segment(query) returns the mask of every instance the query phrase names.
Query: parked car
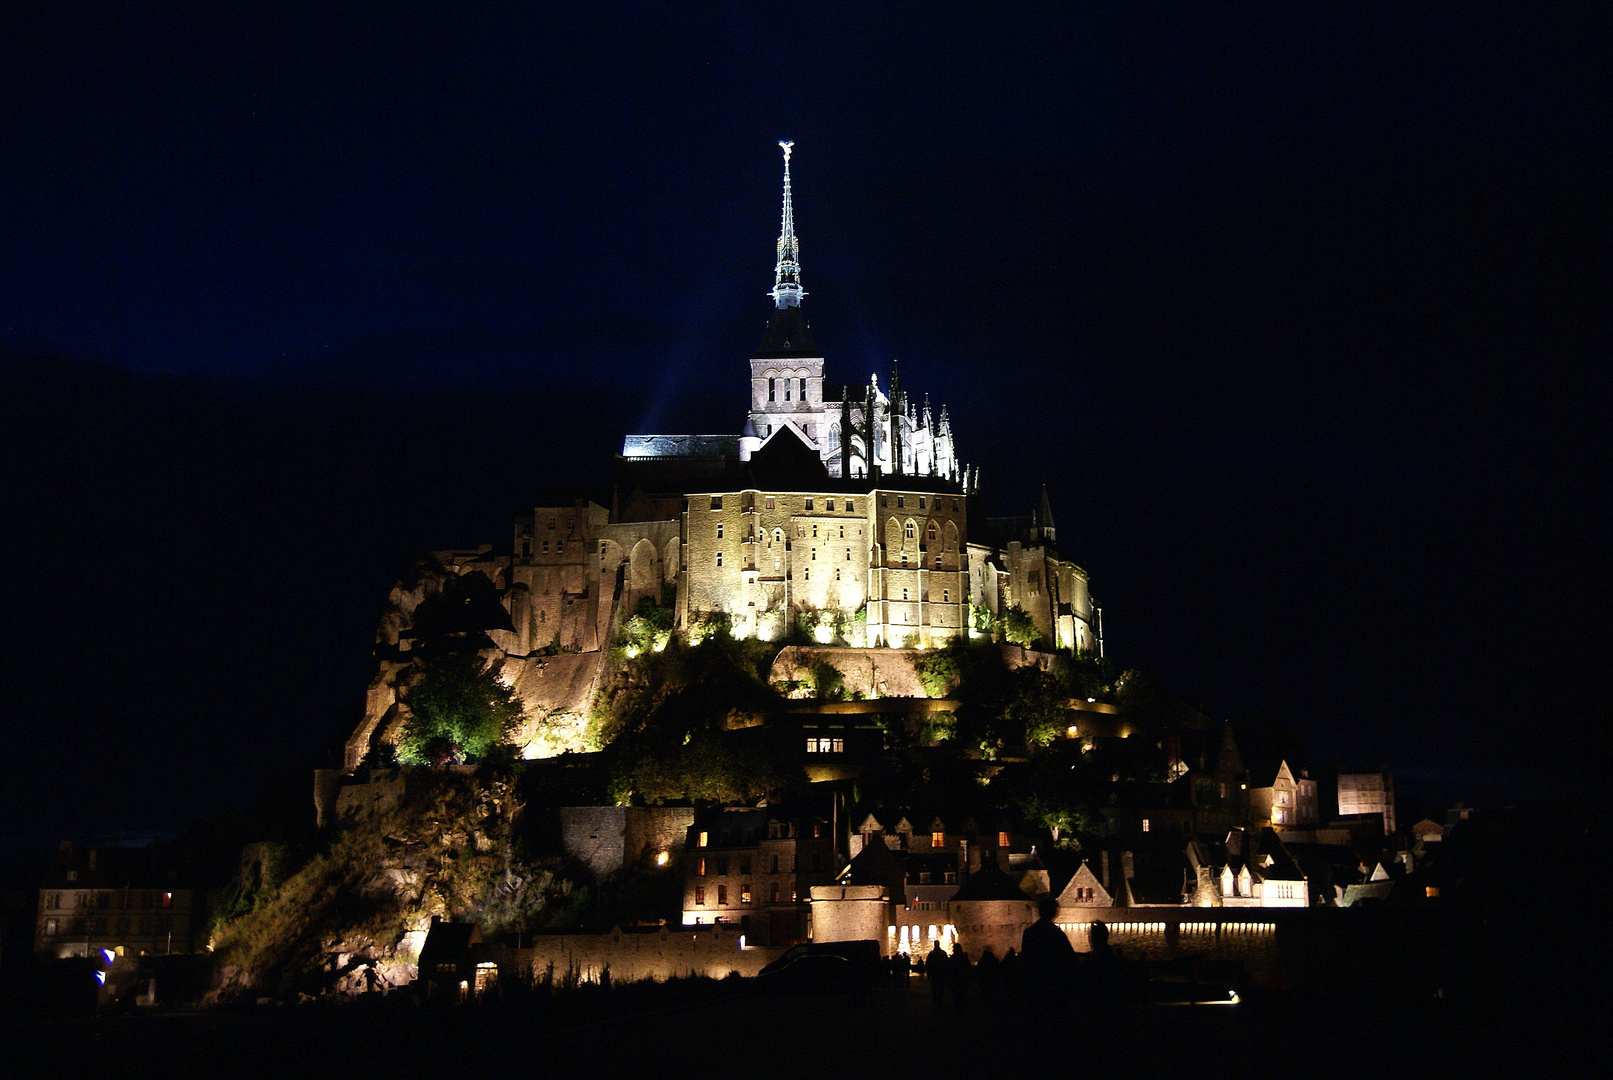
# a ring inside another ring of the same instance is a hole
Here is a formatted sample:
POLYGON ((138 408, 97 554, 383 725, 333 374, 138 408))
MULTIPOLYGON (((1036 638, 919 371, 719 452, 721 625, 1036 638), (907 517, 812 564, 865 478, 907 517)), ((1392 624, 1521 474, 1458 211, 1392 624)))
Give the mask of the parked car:
POLYGON ((825 992, 866 989, 878 981, 884 968, 879 943, 874 940, 803 943, 791 947, 761 970, 757 977, 759 989, 776 992, 825 992))

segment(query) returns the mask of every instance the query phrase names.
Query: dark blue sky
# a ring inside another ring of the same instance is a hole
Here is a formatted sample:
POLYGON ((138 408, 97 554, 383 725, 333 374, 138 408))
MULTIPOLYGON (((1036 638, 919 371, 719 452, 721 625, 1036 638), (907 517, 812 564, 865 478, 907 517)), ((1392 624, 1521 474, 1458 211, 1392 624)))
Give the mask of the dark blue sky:
POLYGON ((588 482, 625 430, 738 430, 748 357, 760 337, 778 222, 779 138, 791 138, 807 310, 832 379, 860 380, 900 359, 905 382, 950 405, 964 459, 981 464, 995 511, 1018 512, 1048 483, 1066 552, 1091 569, 1112 651, 1228 717, 1268 709, 1288 718, 1324 760, 1388 763, 1474 797, 1549 790, 1562 764, 1604 748, 1606 457, 1599 449, 1607 278, 1606 22, 1503 6, 1484 13, 1357 5, 1331 13, 1180 4, 1102 15, 1051 7, 1007 16, 975 6, 622 5, 550 15, 533 6, 464 12, 415 3, 352 12, 343 5, 131 5, 116 13, 17 3, 0 15, 0 343, 15 374, 7 414, 16 622, 37 640, 18 660, 18 800, 57 792, 62 831, 167 823, 282 771, 300 777, 356 716, 375 616, 401 560, 418 548, 503 539, 510 512, 570 474, 588 482))

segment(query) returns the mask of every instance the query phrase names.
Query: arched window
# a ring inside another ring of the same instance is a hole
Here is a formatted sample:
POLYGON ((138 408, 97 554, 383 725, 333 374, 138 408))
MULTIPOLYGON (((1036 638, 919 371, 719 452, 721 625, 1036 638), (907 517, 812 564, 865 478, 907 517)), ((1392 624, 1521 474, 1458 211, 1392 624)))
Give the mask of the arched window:
POLYGON ((916 538, 916 527, 914 522, 908 521, 905 526, 904 535, 906 539, 911 540, 916 538))
POLYGON ((938 528, 935 522, 932 521, 927 525, 926 534, 927 543, 932 545, 936 542, 938 534, 938 528))

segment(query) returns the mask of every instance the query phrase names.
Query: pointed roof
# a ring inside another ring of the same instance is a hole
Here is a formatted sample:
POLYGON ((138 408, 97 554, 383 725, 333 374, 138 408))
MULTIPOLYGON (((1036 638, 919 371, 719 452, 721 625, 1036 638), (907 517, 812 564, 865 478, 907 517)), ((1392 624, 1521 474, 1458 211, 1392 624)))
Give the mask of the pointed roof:
POLYGON ((793 142, 781 141, 779 145, 784 149, 784 188, 781 233, 778 240, 774 287, 768 295, 774 299, 774 309, 769 318, 761 347, 756 354, 756 358, 820 357, 810 335, 808 324, 800 308, 800 299, 806 295, 800 284, 799 248, 793 225, 793 209, 789 162, 793 142))
POLYGON ((1028 896, 997 864, 994 858, 983 859, 980 869, 970 874, 968 879, 952 898, 954 902, 1017 900, 1028 900, 1028 896))

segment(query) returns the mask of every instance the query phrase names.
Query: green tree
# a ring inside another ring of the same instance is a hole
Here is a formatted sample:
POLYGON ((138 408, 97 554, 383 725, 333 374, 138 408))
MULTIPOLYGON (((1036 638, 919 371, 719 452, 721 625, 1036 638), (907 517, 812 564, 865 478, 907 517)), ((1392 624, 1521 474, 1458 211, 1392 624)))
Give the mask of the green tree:
POLYGON ((1040 641, 1041 635, 1030 615, 1017 605, 1008 609, 998 621, 998 626, 1006 640, 1013 644, 1026 648, 1032 648, 1040 641))
POLYGON ((481 656, 473 652, 452 652, 423 662, 418 679, 404 697, 411 712, 399 735, 396 756, 401 763, 439 765, 482 761, 501 752, 518 730, 523 714, 518 698, 485 667, 481 656))

